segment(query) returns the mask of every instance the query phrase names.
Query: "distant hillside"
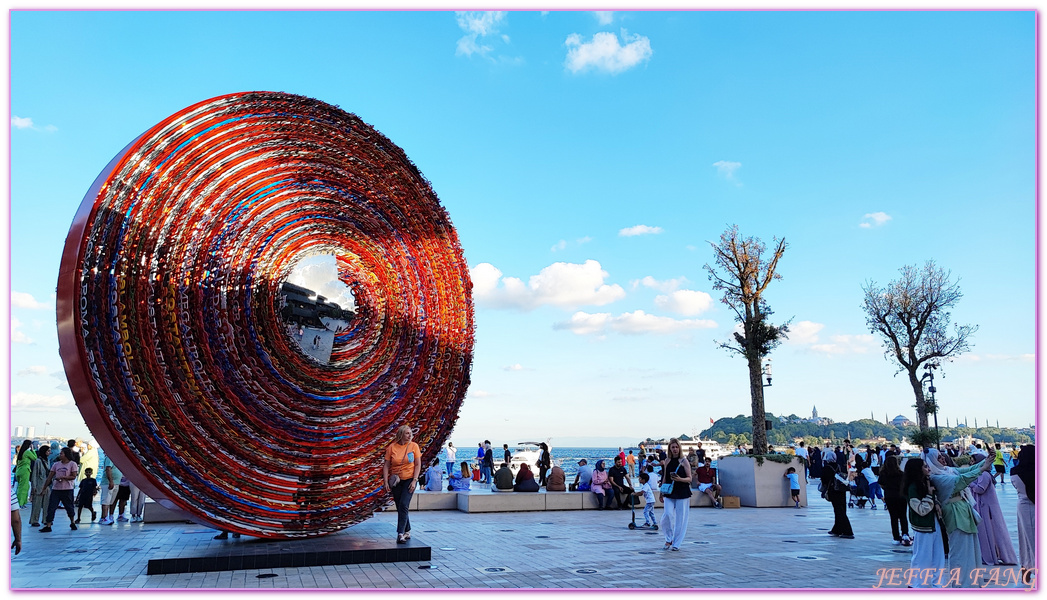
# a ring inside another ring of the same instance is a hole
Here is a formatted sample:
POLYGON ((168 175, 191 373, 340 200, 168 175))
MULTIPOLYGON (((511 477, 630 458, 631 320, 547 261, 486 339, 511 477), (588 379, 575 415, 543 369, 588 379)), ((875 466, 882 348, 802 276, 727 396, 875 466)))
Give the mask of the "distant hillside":
MULTIPOLYGON (((768 412, 766 418, 773 421, 773 428, 768 433, 768 443, 775 445, 787 445, 797 438, 814 438, 819 445, 823 439, 831 439, 835 444, 845 439, 871 439, 882 437, 891 442, 901 442, 914 427, 901 428, 869 419, 862 419, 850 422, 839 422, 826 425, 797 422, 781 423, 778 417, 768 412)), ((990 443, 1034 443, 1034 432, 1024 429, 987 427, 975 428, 940 427, 943 442, 967 435, 982 439, 990 443)), ((740 443, 746 444, 751 442, 751 416, 739 415, 732 418, 717 419, 708 429, 700 432, 699 437, 733 445, 740 443)), ((800 421, 796 415, 789 415, 786 421, 800 421)), ((691 437, 680 435, 682 439, 691 437)), ((813 440, 807 440, 809 445, 813 440)))

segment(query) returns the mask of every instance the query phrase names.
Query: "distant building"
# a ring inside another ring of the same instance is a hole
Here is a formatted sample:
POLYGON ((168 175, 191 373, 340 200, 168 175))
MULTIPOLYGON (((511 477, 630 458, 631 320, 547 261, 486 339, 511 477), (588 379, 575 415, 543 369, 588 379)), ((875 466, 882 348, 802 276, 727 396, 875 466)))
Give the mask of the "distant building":
POLYGON ((33 426, 29 426, 31 427, 28 427, 26 436, 29 440, 35 438, 35 427, 33 426))
POLYGON ((903 427, 912 426, 916 424, 904 416, 900 415, 894 418, 891 422, 892 425, 896 427, 903 427))
POLYGON ((19 438, 23 437, 24 433, 24 427, 22 426, 16 426, 15 428, 15 432, 14 437, 19 438))
POLYGON ((817 410, 816 406, 812 406, 812 414, 811 418, 803 419, 802 422, 815 424, 818 425, 831 425, 835 422, 831 419, 827 418, 820 418, 817 410))

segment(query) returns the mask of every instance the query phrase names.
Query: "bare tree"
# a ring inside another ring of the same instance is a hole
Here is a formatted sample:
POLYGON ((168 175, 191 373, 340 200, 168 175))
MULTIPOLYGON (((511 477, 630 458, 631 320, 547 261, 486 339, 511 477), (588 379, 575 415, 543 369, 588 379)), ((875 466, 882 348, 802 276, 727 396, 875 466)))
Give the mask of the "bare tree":
POLYGON ((767 449, 762 372, 762 360, 787 337, 788 323, 778 326, 772 325, 767 318, 773 313, 762 296, 770 282, 781 277, 775 270, 786 248, 785 239, 774 238, 776 246, 768 260, 764 260, 765 244, 756 237, 742 238, 736 225, 727 229, 722 235, 718 244, 710 242, 714 252, 714 266, 704 265, 714 289, 724 293, 720 301, 733 310, 737 322, 742 325, 742 331, 733 333, 734 342, 719 342, 718 346, 745 358, 748 363, 752 409, 753 449, 754 454, 765 454, 767 449))
POLYGON ((950 310, 962 297, 958 280, 951 281, 951 272, 939 267, 932 261, 927 261, 922 268, 907 265, 900 269, 900 277, 882 288, 870 280, 862 287, 865 294, 863 309, 866 313, 868 328, 882 338, 885 358, 890 362, 897 362, 898 368, 895 374, 906 371, 915 396, 919 428, 922 432, 928 428, 928 413, 934 413, 938 408, 924 396, 922 380, 917 371, 925 364, 939 364, 969 350, 968 339, 978 329, 977 325, 955 325, 950 336, 950 310))

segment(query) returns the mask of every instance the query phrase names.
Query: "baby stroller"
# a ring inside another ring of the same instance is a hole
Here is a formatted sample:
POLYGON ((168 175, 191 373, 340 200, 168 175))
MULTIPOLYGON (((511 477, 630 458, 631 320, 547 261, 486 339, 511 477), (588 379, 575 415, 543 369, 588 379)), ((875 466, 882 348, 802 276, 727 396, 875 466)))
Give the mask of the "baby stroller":
POLYGON ((850 499, 848 503, 848 508, 865 508, 866 503, 870 501, 869 494, 869 488, 867 479, 859 473, 850 486, 850 499))

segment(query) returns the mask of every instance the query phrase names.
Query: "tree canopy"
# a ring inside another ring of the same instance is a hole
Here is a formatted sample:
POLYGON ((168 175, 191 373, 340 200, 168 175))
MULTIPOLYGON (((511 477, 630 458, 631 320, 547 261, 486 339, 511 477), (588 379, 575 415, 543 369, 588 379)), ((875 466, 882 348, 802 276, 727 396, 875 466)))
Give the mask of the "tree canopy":
POLYGON ((775 238, 775 250, 765 257, 766 246, 759 238, 741 236, 736 225, 730 227, 721 235, 719 243, 710 242, 714 255, 713 265, 704 265, 715 290, 722 292, 721 302, 733 311, 736 321, 742 325, 741 332, 733 332, 733 341, 718 342, 718 346, 746 359, 749 372, 751 399, 753 445, 756 452, 761 454, 766 450, 767 438, 764 422, 764 407, 762 373, 762 360, 787 337, 788 323, 777 326, 769 322, 768 317, 773 313, 763 296, 765 291, 771 282, 782 277, 777 271, 778 263, 787 247, 784 239, 775 238))
POLYGON ((968 339, 977 329, 977 325, 955 325, 950 332, 951 316, 950 311, 962 297, 958 281, 951 280, 951 272, 939 267, 932 261, 927 261, 922 268, 908 265, 901 268, 899 278, 881 287, 871 280, 863 286, 864 296, 863 307, 869 329, 882 339, 886 359, 899 365, 896 373, 907 372, 914 393, 919 426, 922 430, 928 428, 927 415, 937 409, 924 398, 923 379, 917 374, 921 366, 939 364, 967 351, 969 347, 968 339))

